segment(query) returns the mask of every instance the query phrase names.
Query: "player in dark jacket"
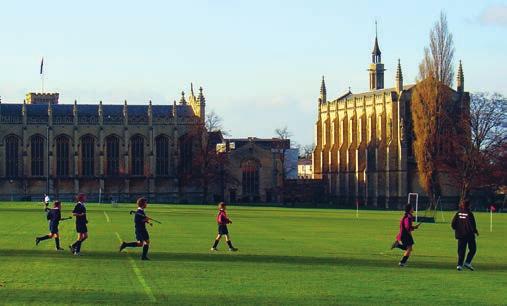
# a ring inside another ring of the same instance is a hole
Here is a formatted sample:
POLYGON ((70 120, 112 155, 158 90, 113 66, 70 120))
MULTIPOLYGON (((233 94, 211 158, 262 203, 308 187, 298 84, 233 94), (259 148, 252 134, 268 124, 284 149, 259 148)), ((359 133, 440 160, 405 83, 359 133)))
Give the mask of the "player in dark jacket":
POLYGON ((229 247, 229 251, 237 251, 238 249, 234 247, 233 246, 231 241, 230 238, 227 226, 227 224, 232 224, 232 222, 228 217, 226 213, 226 205, 222 202, 220 202, 218 206, 219 210, 216 220, 218 224, 218 234, 211 249, 211 251, 217 251, 217 247, 219 243, 222 236, 223 235, 225 235, 226 239, 226 241, 229 247))
POLYGON ((134 216, 135 231, 136 241, 132 242, 122 242, 120 248, 120 252, 124 249, 128 247, 143 247, 143 250, 141 260, 149 260, 147 254, 149 249, 150 239, 149 234, 146 228, 146 223, 151 225, 150 220, 146 215, 144 210, 146 209, 147 205, 147 198, 139 198, 137 201, 137 210, 134 216))
POLYGON ((77 202, 72 212, 76 219, 76 231, 78 235, 77 239, 69 248, 74 255, 78 256, 82 255, 80 253, 82 244, 88 237, 88 233, 87 224, 88 222, 86 212, 86 208, 85 204, 86 198, 85 194, 81 193, 77 195, 76 200, 77 202))
POLYGON ((414 218, 413 215, 413 208, 411 204, 407 204, 405 207, 405 213, 400 222, 400 226, 399 233, 397 234, 395 242, 392 244, 391 249, 396 247, 404 250, 403 256, 399 263, 399 267, 404 267, 406 264, 413 249, 414 241, 412 236, 412 232, 419 227, 419 224, 413 225, 414 218))
POLYGON ((41 241, 54 238, 55 240, 56 250, 64 250, 60 246, 59 231, 58 227, 61 219, 61 202, 56 200, 53 204, 53 208, 47 210, 47 218, 49 221, 49 234, 40 237, 36 237, 35 242, 37 246, 41 241))
POLYGON ((476 246, 475 235, 480 236, 476 226, 476 222, 473 214, 470 209, 470 202, 466 200, 460 203, 459 210, 455 215, 452 221, 451 225, 455 232, 455 237, 458 241, 458 259, 457 270, 461 272, 463 266, 471 271, 475 270, 471 264, 473 258, 476 252, 476 246), (469 251, 465 262, 465 255, 467 247, 468 246, 469 251))

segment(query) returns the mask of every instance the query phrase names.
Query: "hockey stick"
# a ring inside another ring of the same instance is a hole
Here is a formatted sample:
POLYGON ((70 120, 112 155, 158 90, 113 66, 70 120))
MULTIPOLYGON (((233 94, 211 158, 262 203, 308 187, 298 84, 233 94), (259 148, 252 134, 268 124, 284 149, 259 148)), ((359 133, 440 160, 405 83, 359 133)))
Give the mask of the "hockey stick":
POLYGON ((135 211, 131 210, 129 213, 130 215, 134 214, 139 215, 159 224, 163 224, 159 221, 154 219, 142 214, 138 213, 135 211))

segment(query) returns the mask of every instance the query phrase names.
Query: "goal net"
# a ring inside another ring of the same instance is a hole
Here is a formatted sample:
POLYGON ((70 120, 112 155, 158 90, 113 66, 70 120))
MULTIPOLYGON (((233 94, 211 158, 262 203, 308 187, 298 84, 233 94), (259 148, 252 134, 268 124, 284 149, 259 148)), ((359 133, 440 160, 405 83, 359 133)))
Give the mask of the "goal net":
POLYGON ((414 207, 415 215, 415 222, 435 223, 436 218, 437 208, 439 206, 440 198, 437 201, 436 205, 433 207, 429 201, 427 203, 419 201, 419 193, 409 193, 407 203, 412 205, 414 207))

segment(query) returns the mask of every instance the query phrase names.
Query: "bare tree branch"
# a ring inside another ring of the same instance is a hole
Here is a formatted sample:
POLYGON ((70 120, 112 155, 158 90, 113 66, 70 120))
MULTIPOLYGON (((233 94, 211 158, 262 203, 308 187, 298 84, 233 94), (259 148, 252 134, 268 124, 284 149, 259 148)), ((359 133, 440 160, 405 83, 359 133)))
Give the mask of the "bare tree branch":
POLYGON ((441 12, 439 20, 434 25, 430 32, 430 39, 429 46, 424 49, 424 56, 419 68, 419 80, 423 80, 431 76, 435 78, 444 84, 450 87, 452 86, 454 78, 454 47, 453 36, 448 27, 447 19, 445 13, 441 12))

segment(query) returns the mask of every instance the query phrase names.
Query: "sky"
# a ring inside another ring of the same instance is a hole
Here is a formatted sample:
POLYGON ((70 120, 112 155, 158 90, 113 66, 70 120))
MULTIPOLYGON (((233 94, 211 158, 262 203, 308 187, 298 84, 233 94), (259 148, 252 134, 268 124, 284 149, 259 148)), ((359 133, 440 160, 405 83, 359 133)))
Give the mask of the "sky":
POLYGON ((138 1, 95 1, 38 1, 4 1, 0 7, 0 95, 3 103, 22 102, 26 92, 41 91, 40 62, 44 56, 45 91, 60 93, 60 103, 97 103, 101 100, 105 103, 147 104, 150 99, 155 104, 168 104, 180 99, 181 91, 188 92, 192 81, 195 87, 203 86, 207 101, 207 111, 213 110, 223 118, 224 128, 234 137, 273 137, 275 128, 287 126, 294 142, 304 145, 313 143, 314 131, 321 76, 326 78, 328 99, 333 99, 351 88, 352 92, 362 92, 368 89, 367 69, 375 35, 374 21, 378 20, 378 38, 386 70, 385 87, 393 87, 396 61, 401 60, 405 84, 414 82, 424 48, 428 43, 429 31, 442 10, 446 12, 450 29, 454 37, 456 61, 462 59, 465 78, 465 91, 495 91, 507 95, 507 1, 323 1, 278 0, 138 1))

